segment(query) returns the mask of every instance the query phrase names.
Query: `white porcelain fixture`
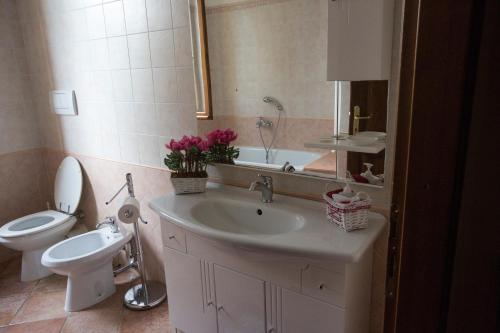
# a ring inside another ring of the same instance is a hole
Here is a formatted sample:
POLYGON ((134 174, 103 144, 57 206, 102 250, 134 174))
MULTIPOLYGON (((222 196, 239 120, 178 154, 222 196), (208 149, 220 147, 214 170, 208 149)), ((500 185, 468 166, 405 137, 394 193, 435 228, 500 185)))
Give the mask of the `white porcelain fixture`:
POLYGON ((65 236, 77 221, 76 217, 72 215, 77 209, 80 201, 82 190, 82 172, 78 161, 72 157, 66 157, 59 166, 56 176, 55 182, 54 195, 56 210, 48 210, 25 216, 9 222, 0 228, 0 243, 9 248, 23 252, 21 278, 22 281, 30 281, 40 279, 53 273, 43 266, 40 261, 43 253, 48 247, 64 239, 65 236))
POLYGON ((375 213, 369 213, 369 228, 347 233, 326 220, 324 204, 275 194, 273 203, 261 204, 259 193, 223 185, 209 184, 207 193, 184 196, 171 195, 153 200, 149 205, 160 215, 164 250, 166 281, 169 300, 169 314, 173 327, 184 332, 197 333, 235 332, 244 333, 266 332, 365 333, 369 331, 373 244, 386 223, 384 217, 375 213))
POLYGON ((361 137, 374 137, 378 139, 376 140, 383 141, 386 139, 387 135, 385 132, 371 131, 361 131, 356 134, 356 136, 361 137))
POLYGON ((282 168, 285 163, 288 162, 294 167, 296 171, 303 171, 305 166, 322 157, 322 154, 314 152, 282 149, 271 149, 269 156, 269 163, 266 163, 266 154, 264 148, 260 147, 251 147, 241 146, 243 147, 238 147, 240 152, 238 157, 235 161, 235 165, 241 165, 261 167, 276 169, 278 170, 282 168))
POLYGON ((50 247, 44 252, 41 260, 43 265, 57 274, 68 276, 65 306, 65 311, 78 311, 91 306, 107 298, 115 292, 112 262, 113 257, 117 255, 119 251, 132 237, 132 233, 116 231, 109 227, 105 227, 60 242, 50 247))
POLYGON ((379 140, 375 137, 367 136, 363 136, 353 135, 355 136, 350 136, 346 138, 347 141, 354 145, 364 146, 371 145, 378 141, 379 140))

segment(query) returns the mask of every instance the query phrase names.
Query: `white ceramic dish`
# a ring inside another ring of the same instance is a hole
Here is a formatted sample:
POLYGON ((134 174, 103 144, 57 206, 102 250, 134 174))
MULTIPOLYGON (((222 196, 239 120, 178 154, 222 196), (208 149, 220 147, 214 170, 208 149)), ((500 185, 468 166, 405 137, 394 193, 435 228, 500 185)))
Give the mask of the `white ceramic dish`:
POLYGON ((377 138, 377 140, 381 141, 385 140, 385 139, 387 135, 385 132, 369 131, 362 131, 364 132, 359 132, 355 135, 357 136, 364 137, 372 137, 377 138))
POLYGON ((367 136, 361 136, 357 135, 355 136, 349 136, 346 140, 350 143, 354 145, 361 146, 367 146, 373 144, 379 140, 375 137, 367 136))

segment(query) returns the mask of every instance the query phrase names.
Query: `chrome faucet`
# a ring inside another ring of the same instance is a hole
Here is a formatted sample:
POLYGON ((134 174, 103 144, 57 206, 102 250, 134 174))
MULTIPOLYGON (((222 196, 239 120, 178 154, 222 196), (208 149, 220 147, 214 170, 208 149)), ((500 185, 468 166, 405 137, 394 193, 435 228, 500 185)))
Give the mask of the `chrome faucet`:
POLYGON ((273 180, 271 176, 259 175, 257 176, 260 177, 261 181, 256 181, 252 182, 249 188, 249 191, 260 191, 262 195, 261 200, 264 203, 271 203, 273 200, 273 180))
POLYGON ((259 116, 256 122, 256 127, 259 128, 263 127, 266 128, 271 128, 273 126, 273 122, 270 120, 263 118, 265 117, 259 116))
POLYGON ((100 229, 103 226, 108 226, 110 227, 112 232, 114 233, 118 233, 119 232, 119 228, 117 223, 116 222, 116 218, 114 217, 106 217, 104 221, 102 222, 98 222, 96 225, 96 229, 100 229))

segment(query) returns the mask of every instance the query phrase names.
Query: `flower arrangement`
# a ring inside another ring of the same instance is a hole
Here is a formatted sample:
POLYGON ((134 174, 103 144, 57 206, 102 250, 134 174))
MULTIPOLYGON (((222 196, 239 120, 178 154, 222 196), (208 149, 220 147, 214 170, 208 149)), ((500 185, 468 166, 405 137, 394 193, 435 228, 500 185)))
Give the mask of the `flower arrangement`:
POLYGON ((171 151, 169 152, 164 160, 165 165, 172 171, 171 178, 176 194, 191 193, 199 193, 205 191, 208 176, 206 170, 208 163, 224 163, 233 164, 239 153, 238 149, 228 145, 237 138, 237 134, 229 128, 225 130, 216 130, 207 134, 206 140, 196 136, 183 136, 181 140, 177 141, 173 139, 164 146, 171 151))
POLYGON ((229 129, 222 130, 218 129, 207 134, 207 140, 208 146, 207 159, 209 162, 216 163, 234 164, 234 159, 238 158, 239 154, 239 149, 234 147, 235 146, 230 146, 230 143, 237 139, 237 134, 233 130, 229 129))
POLYGON ((207 152, 209 148, 208 141, 195 136, 184 136, 181 140, 177 141, 173 139, 164 146, 172 151, 164 159, 165 164, 172 172, 172 178, 206 178, 207 176, 206 170, 207 162, 207 152))

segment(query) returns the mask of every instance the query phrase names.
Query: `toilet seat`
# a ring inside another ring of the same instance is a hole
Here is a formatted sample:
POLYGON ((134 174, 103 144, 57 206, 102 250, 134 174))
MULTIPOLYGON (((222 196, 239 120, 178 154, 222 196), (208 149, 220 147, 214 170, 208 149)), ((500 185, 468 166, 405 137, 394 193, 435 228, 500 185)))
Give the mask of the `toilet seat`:
POLYGON ((11 238, 25 236, 35 234, 55 227, 67 221, 71 218, 71 215, 52 210, 47 210, 22 217, 14 220, 0 227, 0 237, 7 238, 11 238))

